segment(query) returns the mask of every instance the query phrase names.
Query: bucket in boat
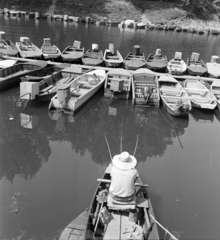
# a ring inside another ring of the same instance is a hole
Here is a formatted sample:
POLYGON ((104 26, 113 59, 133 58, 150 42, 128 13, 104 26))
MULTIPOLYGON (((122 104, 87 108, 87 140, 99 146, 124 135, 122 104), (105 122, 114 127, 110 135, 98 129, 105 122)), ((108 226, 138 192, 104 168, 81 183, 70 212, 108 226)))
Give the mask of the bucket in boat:
POLYGON ((57 87, 57 97, 59 101, 61 107, 63 108, 67 107, 68 101, 70 100, 71 96, 70 89, 70 85, 66 84, 59 84, 57 87))
POLYGON ((109 43, 109 49, 112 55, 115 55, 115 47, 114 43, 109 43))
POLYGON ((137 55, 140 54, 140 46, 139 45, 135 45, 134 48, 135 55, 136 53, 137 55))
POLYGON ((218 56, 212 56, 211 59, 211 63, 217 63, 219 58, 218 56))
POLYGON ((99 47, 99 45, 97 44, 92 44, 92 50, 94 51, 98 51, 99 47))

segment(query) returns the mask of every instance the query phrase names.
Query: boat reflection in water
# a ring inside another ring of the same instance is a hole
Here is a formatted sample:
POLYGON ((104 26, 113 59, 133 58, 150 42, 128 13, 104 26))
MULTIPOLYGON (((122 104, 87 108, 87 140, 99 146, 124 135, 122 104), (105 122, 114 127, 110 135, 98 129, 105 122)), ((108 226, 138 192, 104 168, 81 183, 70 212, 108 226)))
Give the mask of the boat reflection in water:
POLYGON ((214 115, 213 110, 212 110, 203 109, 193 108, 191 112, 190 113, 193 118, 196 122, 207 123, 213 123, 214 117, 214 115))
POLYGON ((51 120, 57 121, 55 129, 55 132, 60 133, 64 133, 66 130, 66 126, 65 126, 67 122, 69 123, 73 123, 85 114, 100 98, 103 94, 103 89, 101 89, 94 95, 86 105, 75 114, 74 115, 69 112, 64 111, 66 110, 61 109, 49 110, 49 112, 48 113, 51 120))
POLYGON ((216 109, 214 110, 214 114, 217 120, 220 122, 220 110, 216 109))
POLYGON ((171 134, 173 138, 177 137, 178 140, 181 147, 183 148, 181 141, 179 137, 183 135, 185 133, 185 129, 188 127, 189 123, 189 119, 188 115, 183 117, 178 117, 178 118, 169 114, 163 106, 160 107, 160 112, 161 112, 164 118, 167 122, 169 125, 171 129, 171 134))

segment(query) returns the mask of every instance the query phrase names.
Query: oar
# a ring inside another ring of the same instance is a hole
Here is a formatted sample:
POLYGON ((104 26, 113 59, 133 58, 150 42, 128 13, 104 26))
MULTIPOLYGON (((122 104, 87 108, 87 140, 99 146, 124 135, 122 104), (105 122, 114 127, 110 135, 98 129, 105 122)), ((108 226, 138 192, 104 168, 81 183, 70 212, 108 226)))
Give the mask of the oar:
POLYGON ((179 240, 177 238, 164 227, 158 222, 152 214, 150 214, 150 215, 154 222, 158 223, 156 224, 158 225, 167 233, 171 236, 173 240, 179 240))

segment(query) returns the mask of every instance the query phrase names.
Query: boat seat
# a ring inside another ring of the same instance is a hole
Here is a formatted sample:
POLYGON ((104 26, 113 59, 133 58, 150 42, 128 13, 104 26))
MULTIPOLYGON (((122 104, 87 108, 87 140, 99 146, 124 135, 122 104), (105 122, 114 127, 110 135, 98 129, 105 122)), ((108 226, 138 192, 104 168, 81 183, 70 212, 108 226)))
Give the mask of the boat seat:
POLYGON ((42 46, 42 51, 45 53, 52 54, 56 54, 57 52, 57 48, 53 46, 42 46))

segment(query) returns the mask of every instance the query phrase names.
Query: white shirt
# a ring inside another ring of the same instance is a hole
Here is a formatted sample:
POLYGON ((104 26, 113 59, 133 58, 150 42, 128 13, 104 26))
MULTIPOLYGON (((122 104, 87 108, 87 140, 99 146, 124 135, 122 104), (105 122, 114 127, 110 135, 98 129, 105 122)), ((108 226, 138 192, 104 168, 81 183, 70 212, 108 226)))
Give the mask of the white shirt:
POLYGON ((125 197, 130 196, 134 193, 135 187, 135 181, 138 176, 137 170, 135 169, 125 170, 121 170, 113 166, 111 170, 111 179, 112 177, 110 188, 109 190, 113 195, 121 197, 125 197))

